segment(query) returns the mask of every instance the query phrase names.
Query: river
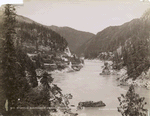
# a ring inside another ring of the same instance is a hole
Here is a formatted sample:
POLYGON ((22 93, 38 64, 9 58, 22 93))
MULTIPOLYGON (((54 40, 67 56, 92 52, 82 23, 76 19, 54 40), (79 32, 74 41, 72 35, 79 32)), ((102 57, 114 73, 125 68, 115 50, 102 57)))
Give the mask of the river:
MULTIPOLYGON (((127 86, 125 87, 118 86, 118 83, 115 78, 115 75, 103 76, 98 74, 102 71, 101 65, 102 67, 103 63, 102 61, 94 60, 85 60, 85 64, 84 66, 80 71, 67 73, 53 73, 52 75, 54 78, 54 83, 55 83, 61 88, 63 93, 70 93, 73 95, 73 99, 71 101, 70 99, 70 104, 73 105, 77 106, 78 102, 83 101, 91 100, 94 101, 98 101, 102 100, 106 105, 105 107, 97 108, 85 108, 82 110, 80 110, 76 111, 76 108, 72 108, 73 113, 74 112, 76 112, 80 115, 78 116, 122 116, 120 115, 122 114, 118 113, 117 108, 119 105, 119 103, 117 97, 120 97, 120 94, 124 94, 127 92, 128 88, 127 86)), ((140 94, 141 97, 145 97, 146 98, 145 100, 147 103, 148 104, 144 107, 150 110, 150 90, 148 90, 144 88, 136 87, 136 92, 140 94)))

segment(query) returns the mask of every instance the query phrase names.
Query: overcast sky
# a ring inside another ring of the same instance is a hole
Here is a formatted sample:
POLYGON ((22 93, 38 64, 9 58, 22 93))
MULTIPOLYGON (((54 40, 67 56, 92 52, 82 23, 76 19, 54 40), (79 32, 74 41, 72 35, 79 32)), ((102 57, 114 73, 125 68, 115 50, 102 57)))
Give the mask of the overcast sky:
POLYGON ((91 32, 96 34, 98 32, 109 26, 120 25, 131 20, 135 18, 139 18, 144 12, 144 11, 150 7, 150 2, 142 2, 139 0, 24 0, 24 5, 17 7, 17 13, 21 15, 25 16, 33 20, 42 24, 50 26, 50 25, 63 26, 67 26, 83 31, 91 32))

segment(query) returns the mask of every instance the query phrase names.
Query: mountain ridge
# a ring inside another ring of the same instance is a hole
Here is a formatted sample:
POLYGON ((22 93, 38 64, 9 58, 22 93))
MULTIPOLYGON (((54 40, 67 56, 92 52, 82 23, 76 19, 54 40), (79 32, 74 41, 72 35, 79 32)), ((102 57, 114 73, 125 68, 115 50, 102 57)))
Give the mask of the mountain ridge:
POLYGON ((59 27, 54 25, 49 26, 41 24, 27 17, 21 15, 17 15, 16 17, 17 21, 22 22, 31 23, 29 24, 33 23, 44 26, 45 27, 54 31, 59 34, 59 35, 63 37, 67 40, 68 44, 69 47, 71 51, 76 53, 76 49, 78 48, 87 41, 94 36, 96 35, 90 32, 82 31, 66 26, 59 27))
POLYGON ((133 34, 135 34, 137 30, 141 29, 143 24, 141 19, 137 18, 118 26, 110 26, 106 28, 99 32, 92 38, 91 39, 88 43, 82 45, 81 47, 77 49, 76 53, 79 55, 83 53, 86 54, 86 57, 89 57, 91 53, 92 55, 94 52, 95 56, 97 53, 97 56, 99 52, 107 52, 111 51, 112 52, 117 49, 120 45, 123 45, 128 38, 132 37, 133 34))
POLYGON ((87 41, 94 36, 94 34, 89 32, 81 31, 74 29, 70 27, 64 26, 65 27, 60 27, 52 25, 53 26, 49 26, 49 28, 55 31, 65 38, 66 38, 66 39, 68 43, 68 45, 72 52, 73 51, 75 52, 78 47, 79 47, 87 41))

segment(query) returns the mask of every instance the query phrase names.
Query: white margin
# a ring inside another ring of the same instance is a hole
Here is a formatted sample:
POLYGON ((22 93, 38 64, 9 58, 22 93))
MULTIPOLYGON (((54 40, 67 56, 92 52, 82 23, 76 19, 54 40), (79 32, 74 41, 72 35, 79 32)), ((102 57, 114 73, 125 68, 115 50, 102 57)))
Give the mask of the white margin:
POLYGON ((23 0, 1 0, 0 2, 0 6, 6 4, 23 4, 23 0))

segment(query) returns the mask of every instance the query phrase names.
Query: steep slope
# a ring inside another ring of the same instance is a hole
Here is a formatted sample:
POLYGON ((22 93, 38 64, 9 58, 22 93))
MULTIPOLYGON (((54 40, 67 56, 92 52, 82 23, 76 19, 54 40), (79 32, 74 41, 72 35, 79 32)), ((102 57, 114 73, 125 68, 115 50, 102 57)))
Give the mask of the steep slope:
MULTIPOLYGON (((48 50, 59 51, 63 51, 68 44, 65 38, 64 38, 60 35, 54 31, 48 28, 48 27, 38 23, 26 17, 19 15, 16 16, 17 26, 16 24, 17 39, 15 41, 17 40, 17 43, 15 44, 20 44, 24 46, 30 51, 35 51, 36 47, 36 42, 38 42, 39 48, 39 49, 44 47, 50 49, 48 50)), ((2 23, 2 14, 1 12, 0 21, 0 26, 2 23)))
POLYGON ((61 35, 62 37, 66 38, 66 39, 68 43, 68 45, 71 50, 72 51, 74 51, 75 52, 77 48, 78 48, 87 41, 94 36, 94 34, 87 32, 79 31, 69 27, 61 27, 53 26, 49 26, 49 28, 55 31, 61 35))
POLYGON ((143 24, 143 22, 139 19, 133 19, 133 20, 124 24, 120 26, 112 26, 108 27, 100 32, 98 32, 96 36, 94 36, 91 40, 84 44, 79 48, 78 48, 76 52, 79 54, 84 53, 86 57, 95 57, 92 55, 98 56, 96 55, 100 52, 106 52, 111 51, 111 52, 117 49, 119 46, 124 44, 127 39, 131 37, 135 34, 137 34, 136 32, 142 28, 143 24))
POLYGON ((39 50, 43 51, 45 49, 46 51, 46 49, 50 51, 64 51, 64 50, 67 46, 67 42, 64 38, 54 31, 50 29, 45 26, 41 25, 37 23, 29 23, 28 24, 29 20, 26 21, 28 22, 18 21, 17 27, 16 29, 18 38, 20 38, 19 43, 20 43, 25 46, 29 48, 33 48, 34 49, 38 47, 39 48, 39 50), (38 43, 38 46, 37 45, 38 43))
POLYGON ((17 21, 20 22, 33 23, 35 23, 40 25, 40 24, 26 17, 19 15, 17 15, 16 18, 17 21))
MULTIPOLYGON (((52 26, 48 26, 42 25, 26 17, 19 15, 17 15, 16 18, 19 23, 27 23, 28 25, 35 24, 39 26, 42 26, 49 29, 50 30, 57 33, 61 36, 66 39, 69 47, 71 51, 75 52, 77 48, 78 48, 87 41, 95 35, 93 34, 88 32, 80 31, 74 29, 69 27, 62 27, 52 26)), ((2 13, 0 9, 0 22, 2 22, 2 13)))

